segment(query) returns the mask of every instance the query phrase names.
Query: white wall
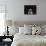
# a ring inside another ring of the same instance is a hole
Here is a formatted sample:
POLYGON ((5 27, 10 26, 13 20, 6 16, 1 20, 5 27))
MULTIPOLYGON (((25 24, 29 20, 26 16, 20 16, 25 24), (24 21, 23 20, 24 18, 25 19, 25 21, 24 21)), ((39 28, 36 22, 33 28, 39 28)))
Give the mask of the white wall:
POLYGON ((7 10, 8 14, 7 14, 6 18, 10 20, 23 21, 46 21, 46 0, 0 0, 0 4, 6 4, 7 6, 7 10), (24 5, 37 5, 37 15, 28 15, 30 16, 24 15, 24 5))

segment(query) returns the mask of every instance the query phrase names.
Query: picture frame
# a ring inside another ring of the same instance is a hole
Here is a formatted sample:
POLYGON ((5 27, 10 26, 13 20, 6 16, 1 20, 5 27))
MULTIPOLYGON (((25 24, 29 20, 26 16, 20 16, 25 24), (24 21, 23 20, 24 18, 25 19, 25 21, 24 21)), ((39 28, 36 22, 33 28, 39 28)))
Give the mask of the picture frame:
POLYGON ((37 10, 36 5, 24 5, 24 14, 27 15, 36 15, 37 14, 37 10))

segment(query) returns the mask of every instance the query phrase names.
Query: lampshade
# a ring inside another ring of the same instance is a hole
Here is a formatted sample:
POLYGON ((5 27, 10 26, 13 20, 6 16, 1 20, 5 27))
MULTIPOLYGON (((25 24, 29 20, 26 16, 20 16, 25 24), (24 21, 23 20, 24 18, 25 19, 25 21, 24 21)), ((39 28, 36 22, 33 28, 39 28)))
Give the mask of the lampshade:
POLYGON ((8 26, 12 26, 12 20, 6 20, 6 25, 8 26))

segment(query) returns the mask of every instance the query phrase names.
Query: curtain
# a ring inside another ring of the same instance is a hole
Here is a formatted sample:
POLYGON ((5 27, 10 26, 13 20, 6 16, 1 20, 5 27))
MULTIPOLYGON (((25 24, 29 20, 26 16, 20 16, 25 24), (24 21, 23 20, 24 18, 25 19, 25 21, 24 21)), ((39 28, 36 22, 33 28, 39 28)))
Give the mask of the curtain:
POLYGON ((0 5, 0 36, 4 34, 3 33, 5 30, 5 6, 4 5, 0 5))

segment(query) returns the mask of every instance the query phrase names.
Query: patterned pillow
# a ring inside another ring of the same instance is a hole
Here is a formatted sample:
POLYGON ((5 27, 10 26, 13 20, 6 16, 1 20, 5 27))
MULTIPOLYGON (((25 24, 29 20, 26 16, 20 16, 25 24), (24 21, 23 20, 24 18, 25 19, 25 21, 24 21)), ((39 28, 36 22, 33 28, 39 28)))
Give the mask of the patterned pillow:
POLYGON ((41 33, 41 28, 38 26, 34 27, 32 27, 32 35, 40 35, 41 33))

